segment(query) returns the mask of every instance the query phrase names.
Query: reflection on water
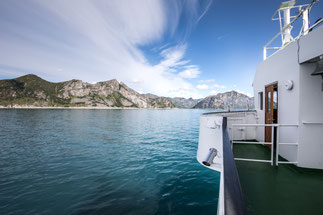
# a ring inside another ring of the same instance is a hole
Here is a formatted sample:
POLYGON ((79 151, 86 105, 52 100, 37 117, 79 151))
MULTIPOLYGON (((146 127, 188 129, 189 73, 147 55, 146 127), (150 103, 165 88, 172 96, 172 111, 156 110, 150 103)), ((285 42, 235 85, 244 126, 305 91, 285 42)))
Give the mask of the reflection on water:
POLYGON ((158 214, 201 214, 216 214, 218 190, 219 175, 199 165, 195 158, 198 138, 199 116, 203 111, 199 110, 0 110, 0 214, 158 214))

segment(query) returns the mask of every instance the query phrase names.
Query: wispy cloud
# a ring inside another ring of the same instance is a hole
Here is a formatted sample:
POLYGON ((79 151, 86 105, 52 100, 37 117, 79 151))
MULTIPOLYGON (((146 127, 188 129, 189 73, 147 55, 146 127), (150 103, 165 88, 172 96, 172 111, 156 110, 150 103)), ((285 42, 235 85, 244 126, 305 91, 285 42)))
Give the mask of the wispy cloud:
POLYGON ((217 40, 221 40, 226 37, 225 35, 221 35, 216 37, 217 40))
POLYGON ((216 95, 218 92, 214 90, 211 90, 209 94, 210 95, 216 95))
POLYGON ((206 90, 210 88, 210 86, 205 84, 200 84, 196 86, 197 89, 202 90, 206 90))
POLYGON ((197 78, 200 73, 200 71, 197 65, 189 65, 191 66, 186 66, 184 71, 180 72, 178 75, 183 78, 191 79, 193 78, 197 78))
POLYGON ((0 1, 0 48, 5 51, 0 52, 0 70, 14 75, 23 71, 31 71, 53 81, 60 81, 75 78, 90 82, 99 81, 116 78, 143 92, 148 92, 168 96, 201 97, 198 91, 186 78, 195 78, 201 73, 197 65, 190 64, 190 60, 185 58, 187 47, 185 40, 186 36, 205 14, 209 7, 210 1, 201 4, 198 0, 184 1, 141 0, 137 1, 113 0, 106 1, 102 0, 71 0, 67 1, 59 0, 54 1, 32 0, 25 1, 0 1), (180 19, 184 14, 187 19, 184 36, 180 43, 172 46, 168 44, 160 49, 161 61, 154 65, 148 60, 140 47, 144 45, 149 45, 161 40, 167 33, 170 37, 176 33, 180 19), (14 66, 17 70, 11 70, 14 66))
POLYGON ((212 1, 207 1, 203 2, 206 4, 204 11, 203 11, 197 20, 197 22, 199 22, 207 12, 212 3, 212 1))
POLYGON ((251 97, 253 96, 249 93, 247 93, 243 91, 239 90, 234 90, 237 91, 239 93, 244 94, 250 97, 251 97))
MULTIPOLYGON (((216 84, 209 85, 207 84, 199 84, 195 87, 200 90, 215 89, 224 89, 228 87, 222 85, 216 84)), ((210 83, 208 82, 202 82, 205 83, 210 83)))
POLYGON ((215 79, 209 79, 205 80, 199 80, 199 83, 208 83, 215 82, 215 79))
POLYGON ((162 50, 160 54, 163 58, 163 60, 156 66, 163 69, 167 69, 174 68, 178 66, 182 66, 187 64, 188 62, 189 64, 189 60, 183 60, 186 50, 186 45, 177 45, 179 46, 172 47, 162 50))
POLYGON ((219 88, 224 89, 228 87, 225 86, 217 84, 214 84, 210 87, 213 88, 219 88))

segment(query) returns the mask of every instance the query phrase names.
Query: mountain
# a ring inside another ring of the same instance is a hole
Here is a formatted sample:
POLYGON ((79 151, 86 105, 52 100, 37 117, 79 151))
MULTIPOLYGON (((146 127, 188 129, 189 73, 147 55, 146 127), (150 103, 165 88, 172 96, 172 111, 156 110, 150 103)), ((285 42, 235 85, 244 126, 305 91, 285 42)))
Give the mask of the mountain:
POLYGON ((248 97, 247 95, 240 93, 236 91, 231 91, 223 93, 219 93, 215 95, 209 96, 205 98, 194 106, 193 108, 199 109, 200 108, 222 109, 228 109, 228 105, 231 110, 236 109, 248 109, 248 106, 250 109, 254 108, 254 101, 253 97, 248 97))
POLYGON ((203 99, 195 99, 191 98, 187 99, 182 97, 176 97, 174 98, 168 98, 175 106, 179 108, 183 108, 187 109, 192 108, 199 102, 203 99))
POLYGON ((46 81, 35 75, 30 74, 18 78, 6 80, 0 80, 0 106, 6 106, 13 107, 17 106, 46 107, 122 107, 145 108, 175 108, 174 104, 167 98, 163 97, 159 97, 151 98, 140 94, 127 86, 123 83, 119 82, 115 79, 103 82, 99 82, 94 84, 87 83, 80 80, 74 80, 56 83, 46 81))
POLYGON ((153 94, 142 94, 142 96, 144 96, 149 102, 152 106, 156 106, 160 108, 167 108, 172 107, 170 108, 175 108, 176 106, 169 98, 163 97, 158 96, 153 94))
POLYGON ((243 94, 233 91, 218 94, 213 96, 209 96, 203 99, 187 99, 179 97, 171 98, 158 96, 151 94, 140 94, 123 83, 119 82, 115 79, 98 83, 92 84, 78 80, 73 80, 57 83, 49 82, 35 75, 30 74, 13 79, 4 80, 0 80, 0 106, 11 107, 17 107, 21 106, 30 107, 93 107, 148 108, 200 108, 227 109, 229 105, 231 109, 245 109, 254 107, 253 99, 243 94))

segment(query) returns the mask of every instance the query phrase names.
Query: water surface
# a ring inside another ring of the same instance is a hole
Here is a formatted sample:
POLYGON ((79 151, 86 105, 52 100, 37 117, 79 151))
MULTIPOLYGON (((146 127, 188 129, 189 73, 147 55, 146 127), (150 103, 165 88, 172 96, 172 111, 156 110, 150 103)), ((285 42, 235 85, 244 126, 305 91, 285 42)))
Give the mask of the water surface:
POLYGON ((219 175, 215 172, 201 166, 195 159, 198 139, 199 119, 202 110, 0 110, 0 214, 141 214, 216 214, 219 184, 219 175))

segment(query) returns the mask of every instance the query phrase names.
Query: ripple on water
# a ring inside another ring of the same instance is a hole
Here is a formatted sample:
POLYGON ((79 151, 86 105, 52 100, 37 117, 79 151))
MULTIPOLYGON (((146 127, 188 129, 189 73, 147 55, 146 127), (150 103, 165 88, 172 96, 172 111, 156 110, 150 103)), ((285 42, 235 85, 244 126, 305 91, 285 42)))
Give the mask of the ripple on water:
POLYGON ((200 110, 0 110, 0 191, 0 214, 201 214, 216 214, 219 175, 199 165, 195 159, 197 146, 200 110))

